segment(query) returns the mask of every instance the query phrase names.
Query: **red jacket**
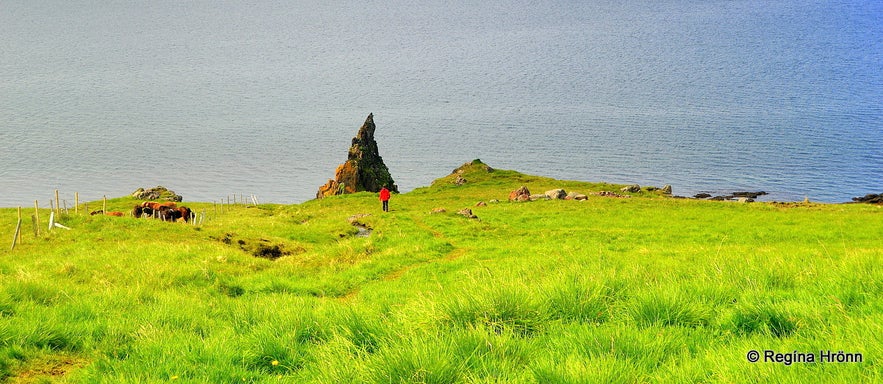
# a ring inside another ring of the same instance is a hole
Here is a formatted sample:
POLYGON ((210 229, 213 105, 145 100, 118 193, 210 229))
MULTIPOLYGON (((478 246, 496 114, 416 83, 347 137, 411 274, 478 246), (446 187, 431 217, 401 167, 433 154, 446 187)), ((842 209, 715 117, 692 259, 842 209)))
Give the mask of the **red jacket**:
POLYGON ((382 188, 379 193, 379 197, 381 201, 388 201, 390 198, 390 191, 386 188, 382 188))

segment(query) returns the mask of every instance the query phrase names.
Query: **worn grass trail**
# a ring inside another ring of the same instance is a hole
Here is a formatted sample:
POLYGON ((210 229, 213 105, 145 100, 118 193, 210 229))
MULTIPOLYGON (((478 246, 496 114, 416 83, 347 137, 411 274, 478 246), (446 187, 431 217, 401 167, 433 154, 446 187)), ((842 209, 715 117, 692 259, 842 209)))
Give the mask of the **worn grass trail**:
MULTIPOLYGON (((70 216, 62 218, 72 229, 29 239, 0 257, 0 377, 9 382, 311 382, 326 383, 777 382, 874 382, 883 380, 883 266, 883 212, 878 206, 714 202, 668 199, 644 191, 629 199, 593 197, 588 201, 489 202, 524 184, 536 193, 557 187, 583 192, 619 189, 609 185, 554 180, 500 170, 490 172, 479 162, 463 169, 464 185, 451 184, 457 175, 442 178, 429 187, 392 197, 390 213, 383 213, 373 194, 356 194, 289 206, 230 207, 217 215, 211 204, 189 204, 210 217, 198 227, 129 218, 70 216), (746 355, 753 350, 791 356, 828 350, 862 354, 861 363, 748 362, 746 355), (373 232, 365 239, 347 219, 355 214, 373 232), (480 219, 469 219, 454 213, 469 206, 480 219)), ((15 210, 0 210, 0 233, 10 233, 15 210)), ((125 198, 111 200, 109 210, 124 210, 135 202, 125 198)))

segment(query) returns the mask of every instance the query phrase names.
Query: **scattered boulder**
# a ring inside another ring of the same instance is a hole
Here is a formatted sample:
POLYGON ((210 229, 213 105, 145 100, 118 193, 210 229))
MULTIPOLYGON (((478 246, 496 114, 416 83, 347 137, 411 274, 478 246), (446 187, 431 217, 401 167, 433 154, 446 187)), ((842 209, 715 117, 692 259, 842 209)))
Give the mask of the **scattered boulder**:
POLYGON ((706 199, 712 197, 712 195, 707 193, 697 193, 699 194, 695 194, 693 197, 697 199, 706 199))
POLYGON ((490 202, 488 203, 495 204, 500 203, 500 200, 496 199, 492 199, 488 201, 490 202))
POLYGON ((480 201, 474 206, 479 207, 486 207, 487 205, 488 204, 483 201, 480 201))
POLYGON ((592 193, 593 195, 598 196, 604 197, 619 198, 631 198, 631 196, 629 195, 624 195, 618 194, 614 192, 608 191, 599 191, 601 192, 592 193))
POLYGON ((544 192, 546 193, 544 194, 549 197, 549 199, 555 200, 559 199, 563 199, 568 196, 567 195, 566 191, 563 189, 555 189, 544 192))
POLYGON ((454 184, 459 186, 464 184, 467 183, 467 180, 460 175, 459 174, 455 180, 454 179, 454 184))
POLYGON ((529 200, 532 201, 547 200, 551 200, 551 197, 545 194, 533 194, 529 196, 529 200))
POLYGON ((465 208, 457 212, 459 214, 465 217, 472 219, 476 219, 478 218, 477 216, 473 214, 472 210, 468 208, 465 208))
POLYGON ((625 187, 621 188, 621 192, 636 193, 641 191, 641 189, 640 185, 636 184, 632 184, 625 187))
POLYGON ((530 192, 526 186, 521 186, 521 187, 513 191, 509 194, 509 201, 529 201, 531 196, 530 192))
POLYGON ((588 200, 588 196, 584 194, 577 194, 573 196, 572 199, 578 201, 584 201, 588 200))
POLYGON ((387 167, 380 156, 377 144, 374 138, 374 134, 376 127, 373 121, 373 114, 369 114, 363 125, 359 129, 356 136, 352 140, 352 144, 348 153, 348 160, 336 168, 334 179, 329 179, 327 183, 319 188, 317 198, 364 191, 377 192, 385 186, 392 192, 399 192, 387 167))
POLYGON ((182 202, 183 197, 168 189, 162 186, 145 189, 143 188, 139 188, 131 194, 133 197, 140 200, 159 201, 165 201, 182 202))
POLYGON ((670 195, 674 192, 672 192, 672 186, 669 184, 667 184, 663 186, 661 190, 662 190, 663 194, 670 195))
POLYGON ((431 214, 440 214, 445 213, 447 212, 445 208, 438 207, 440 208, 435 208, 430 211, 431 214))

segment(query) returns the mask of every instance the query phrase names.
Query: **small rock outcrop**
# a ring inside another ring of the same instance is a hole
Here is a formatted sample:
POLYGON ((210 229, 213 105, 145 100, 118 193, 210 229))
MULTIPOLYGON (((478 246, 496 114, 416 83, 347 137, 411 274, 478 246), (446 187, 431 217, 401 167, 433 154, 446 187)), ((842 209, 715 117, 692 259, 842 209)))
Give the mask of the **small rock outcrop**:
POLYGON ((856 197, 852 198, 853 201, 858 203, 877 204, 883 204, 883 194, 868 194, 863 197, 856 197))
POLYGON ((319 188, 316 198, 323 198, 329 196, 366 191, 377 192, 385 186, 392 192, 399 192, 387 167, 380 156, 377 144, 374 138, 376 126, 373 120, 373 114, 369 114, 367 118, 352 141, 348 154, 348 160, 336 168, 334 179, 329 179, 327 183, 319 188))
POLYGON ((587 195, 575 192, 569 192, 565 198, 567 200, 572 200, 581 201, 588 200, 588 196, 587 195))
POLYGON ((621 188, 621 192, 636 193, 641 191, 641 187, 637 184, 632 184, 634 185, 629 185, 625 187, 621 188))
POLYGON ((157 186, 155 187, 146 189, 142 188, 139 188, 132 193, 132 197, 140 200, 161 201, 165 201, 182 202, 183 197, 168 189, 162 186, 157 186))
POLYGON ((550 198, 550 199, 554 200, 561 199, 565 199, 567 196, 567 192, 563 189, 555 189, 544 192, 546 193, 544 194, 550 198))
POLYGON ((477 167, 485 172, 489 173, 494 172, 493 168, 485 164, 479 159, 474 159, 473 161, 465 163, 459 167, 453 170, 452 174, 456 174, 459 175, 464 173, 469 170, 473 170, 477 167))
POLYGON ((521 186, 521 187, 513 191, 509 195, 509 201, 514 201, 521 202, 530 200, 531 194, 526 186, 521 186))

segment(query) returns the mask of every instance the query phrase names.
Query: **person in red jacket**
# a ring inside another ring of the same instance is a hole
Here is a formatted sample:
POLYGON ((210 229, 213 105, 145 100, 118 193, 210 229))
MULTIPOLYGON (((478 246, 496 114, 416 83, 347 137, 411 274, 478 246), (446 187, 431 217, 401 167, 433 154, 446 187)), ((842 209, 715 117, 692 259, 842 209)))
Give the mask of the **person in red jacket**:
POLYGON ((382 202, 383 211, 388 213, 388 204, 390 197, 390 191, 385 187, 384 187, 380 190, 379 195, 379 197, 382 202))

